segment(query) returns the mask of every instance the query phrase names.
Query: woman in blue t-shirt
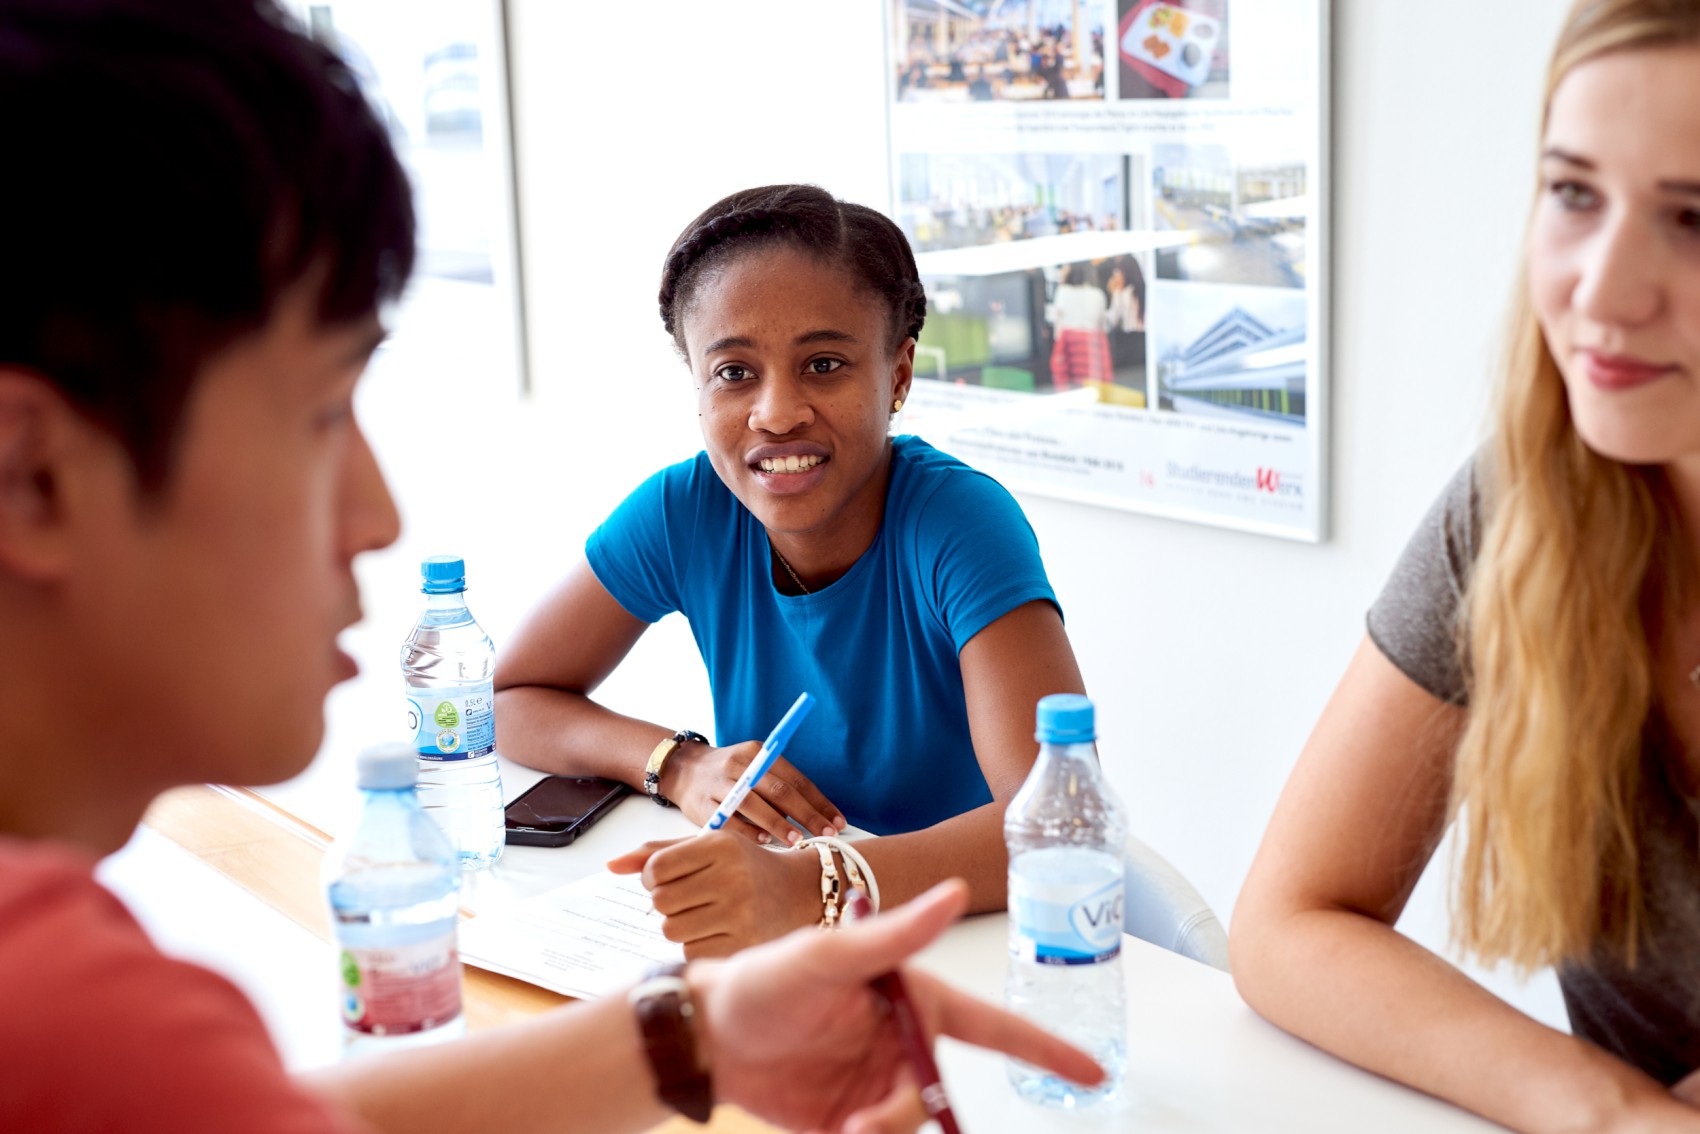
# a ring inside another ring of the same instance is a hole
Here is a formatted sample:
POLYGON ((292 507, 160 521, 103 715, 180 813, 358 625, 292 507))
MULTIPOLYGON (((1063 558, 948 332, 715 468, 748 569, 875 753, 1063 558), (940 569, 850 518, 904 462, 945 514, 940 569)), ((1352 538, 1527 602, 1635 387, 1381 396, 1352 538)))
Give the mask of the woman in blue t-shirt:
POLYGON ((805 924, 834 921, 852 881, 894 905, 949 875, 966 878, 975 911, 1006 904, 1002 811, 1034 762, 1033 711, 1038 697, 1083 686, 1032 531, 1012 497, 994 481, 912 437, 890 437, 890 423, 908 393, 926 298, 906 239, 886 217, 808 185, 746 189, 719 202, 686 227, 665 260, 660 310, 698 389, 704 453, 651 476, 588 539, 584 557, 516 634, 497 669, 498 709, 505 753, 540 769, 620 779, 704 822, 799 691, 815 695, 817 706, 725 833, 675 844, 644 846, 611 865, 643 874, 669 932, 693 954, 726 953, 805 924), (715 739, 618 715, 589 698, 652 622, 675 610, 685 614, 707 667, 715 706, 715 739), (759 845, 835 836, 851 823, 880 837, 849 844, 836 839, 776 855, 759 845))

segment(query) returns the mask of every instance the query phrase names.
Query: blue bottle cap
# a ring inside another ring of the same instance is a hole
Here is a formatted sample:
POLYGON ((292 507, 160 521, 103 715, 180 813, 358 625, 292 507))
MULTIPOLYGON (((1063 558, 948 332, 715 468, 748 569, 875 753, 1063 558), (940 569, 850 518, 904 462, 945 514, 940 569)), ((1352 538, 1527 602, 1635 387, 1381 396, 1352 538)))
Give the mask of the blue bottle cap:
POLYGON ((444 594, 464 591, 466 587, 464 558, 451 556, 431 556, 421 563, 422 591, 427 594, 444 594))
POLYGON ((410 745, 398 742, 389 742, 369 747, 360 752, 357 761, 357 784, 361 789, 374 790, 409 788, 415 786, 418 766, 417 753, 410 745))
POLYGON ((1042 743, 1068 744, 1090 742, 1096 739, 1094 704, 1088 697, 1076 694, 1054 694, 1043 697, 1038 703, 1036 739, 1042 743))

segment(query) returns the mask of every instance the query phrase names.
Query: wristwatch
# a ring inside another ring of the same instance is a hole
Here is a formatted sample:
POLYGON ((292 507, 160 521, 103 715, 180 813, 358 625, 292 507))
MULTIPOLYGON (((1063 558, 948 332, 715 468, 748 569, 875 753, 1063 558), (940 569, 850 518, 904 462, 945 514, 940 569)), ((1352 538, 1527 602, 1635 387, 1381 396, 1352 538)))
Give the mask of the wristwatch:
POLYGON ((676 962, 654 970, 628 994, 628 1002, 632 1005, 648 1060, 655 1078, 657 1097, 679 1113, 699 1123, 708 1123, 714 1104, 711 1075, 698 1065, 696 1008, 683 973, 686 965, 676 962))
POLYGON ((659 805, 665 807, 674 805, 659 791, 660 779, 665 763, 675 750, 687 742, 709 743, 706 737, 699 733, 689 730, 680 730, 659 743, 649 756, 644 775, 644 787, 647 794, 659 805))

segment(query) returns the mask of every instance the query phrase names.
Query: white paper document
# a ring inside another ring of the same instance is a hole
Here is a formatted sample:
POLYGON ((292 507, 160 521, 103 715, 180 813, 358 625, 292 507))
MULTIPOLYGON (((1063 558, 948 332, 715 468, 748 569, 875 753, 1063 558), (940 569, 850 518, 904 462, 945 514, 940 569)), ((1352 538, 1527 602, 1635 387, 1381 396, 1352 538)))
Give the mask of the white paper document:
POLYGON ((662 921, 637 875, 617 875, 604 871, 525 900, 504 911, 481 915, 460 925, 460 952, 464 962, 574 997, 594 998, 625 989, 656 965, 683 960, 683 947, 662 937, 662 921))

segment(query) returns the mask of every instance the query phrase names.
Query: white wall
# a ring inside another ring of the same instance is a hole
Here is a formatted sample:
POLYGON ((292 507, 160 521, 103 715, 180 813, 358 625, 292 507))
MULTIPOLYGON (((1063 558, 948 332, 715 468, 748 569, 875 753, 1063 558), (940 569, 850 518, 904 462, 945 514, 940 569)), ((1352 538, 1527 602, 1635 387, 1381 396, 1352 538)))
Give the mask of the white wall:
MULTIPOLYGON (((1230 910, 1284 779, 1361 633, 1363 612, 1426 504, 1481 435, 1486 379, 1531 187, 1541 70, 1564 6, 1557 0, 1342 0, 1334 5, 1332 539, 1315 547, 1025 496, 1089 686, 1103 707, 1102 755, 1140 833, 1182 867, 1221 912, 1230 910)), ((851 200, 887 205, 882 27, 876 0, 662 0, 595 10, 554 0, 510 0, 520 200, 536 420, 530 426, 551 438, 524 514, 551 529, 540 561, 495 568, 501 585, 533 596, 587 531, 643 474, 698 447, 689 384, 660 328, 653 303, 661 260, 674 235, 703 207, 734 188, 776 181, 814 181, 851 200)), ((701 727, 709 704, 692 647, 680 627, 663 625, 607 690, 618 706, 701 727)), ((1432 876, 1419 892, 1406 927, 1430 943, 1443 936, 1442 899, 1432 876)), ((1558 1014, 1550 986, 1521 994, 1549 1019, 1558 1014)))

